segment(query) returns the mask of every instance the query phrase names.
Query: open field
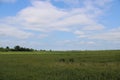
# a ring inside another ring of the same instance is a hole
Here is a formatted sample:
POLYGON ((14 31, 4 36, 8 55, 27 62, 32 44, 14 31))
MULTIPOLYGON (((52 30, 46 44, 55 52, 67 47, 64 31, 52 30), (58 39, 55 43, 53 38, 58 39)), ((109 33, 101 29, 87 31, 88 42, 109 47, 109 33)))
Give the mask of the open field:
POLYGON ((0 52, 0 80, 120 80, 120 51, 115 50, 111 51, 113 50, 109 51, 63 51, 65 52, 59 51, 51 51, 53 52, 48 51, 44 52, 45 51, 39 52, 0 52))

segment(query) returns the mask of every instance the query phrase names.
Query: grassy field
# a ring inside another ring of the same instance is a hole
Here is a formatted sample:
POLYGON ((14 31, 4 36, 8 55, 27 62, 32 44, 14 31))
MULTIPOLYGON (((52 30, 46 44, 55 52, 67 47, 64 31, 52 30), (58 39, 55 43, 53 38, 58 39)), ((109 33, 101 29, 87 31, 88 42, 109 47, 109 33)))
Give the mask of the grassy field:
POLYGON ((56 51, 48 52, 50 51, 42 52, 0 52, 0 80, 120 80, 120 51, 114 50, 115 51, 110 50, 112 51, 67 51, 61 52, 63 51, 56 51))

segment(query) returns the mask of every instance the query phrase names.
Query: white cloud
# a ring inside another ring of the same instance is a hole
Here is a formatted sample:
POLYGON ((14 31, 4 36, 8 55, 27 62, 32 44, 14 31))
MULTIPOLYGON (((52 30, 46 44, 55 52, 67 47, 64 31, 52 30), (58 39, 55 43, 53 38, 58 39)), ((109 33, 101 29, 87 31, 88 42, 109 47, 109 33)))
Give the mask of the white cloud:
POLYGON ((63 46, 61 45, 66 46, 64 45, 69 46, 73 46, 86 45, 90 45, 88 46, 93 45, 95 45, 97 43, 93 41, 89 41, 77 40, 62 40, 64 41, 59 41, 58 40, 57 45, 59 45, 63 46))
POLYGON ((74 32, 75 36, 76 34, 78 38, 86 38, 87 36, 84 31, 75 30, 77 31, 74 32))
POLYGON ((93 45, 97 44, 93 41, 82 41, 78 43, 78 44, 82 45, 80 44, 85 45, 93 45))
POLYGON ((24 39, 29 37, 33 35, 32 33, 26 32, 21 30, 14 27, 8 26, 10 25, 0 24, 0 36, 8 36, 15 37, 20 39, 24 39))
POLYGON ((105 27, 101 24, 92 24, 94 25, 89 25, 83 28, 83 30, 103 30, 105 27))
POLYGON ((82 31, 78 31, 78 30, 74 32, 75 34, 79 35, 83 35, 86 34, 82 31))
POLYGON ((95 39, 104 40, 111 41, 115 41, 120 42, 120 26, 119 28, 113 29, 110 30, 102 33, 91 36, 90 37, 90 38, 95 39))
POLYGON ((39 37, 40 39, 48 37, 48 34, 40 34, 39 37))
POLYGON ((62 17, 67 14, 67 13, 61 10, 60 10, 53 6, 48 2, 39 1, 35 1, 34 3, 33 1, 33 5, 32 7, 28 7, 19 12, 18 16, 16 16, 18 20, 18 21, 23 22, 25 22, 21 24, 26 27, 24 28, 35 30, 41 31, 45 31, 53 29, 55 29, 56 26, 49 26, 52 24, 57 20, 61 18, 62 17))
POLYGON ((105 27, 103 26, 99 26, 101 25, 92 18, 90 17, 92 16, 86 13, 82 12, 83 10, 82 8, 78 9, 76 9, 69 11, 62 10, 57 8, 50 3, 51 2, 45 1, 35 1, 33 2, 31 7, 28 7, 20 11, 18 15, 16 16, 19 22, 25 22, 20 24, 24 24, 22 25, 26 27, 24 28, 35 30, 43 31, 58 30, 69 31, 70 26, 77 27, 74 25, 79 25, 79 27, 83 26, 84 25, 86 29, 89 26, 87 25, 92 26, 88 28, 91 28, 93 30, 102 29, 105 27), (95 27, 92 27, 93 26, 95 27))
MULTIPOLYGON (((45 0, 33 0, 32 2, 32 6, 29 6, 23 9, 16 14, 16 16, 12 17, 8 17, 0 20, 0 22, 8 25, 7 27, 12 30, 7 31, 9 32, 16 33, 15 31, 21 32, 19 34, 19 36, 24 37, 22 36, 26 34, 26 38, 31 35, 30 33, 23 31, 24 30, 30 30, 43 32, 58 31, 68 31, 73 33, 75 32, 71 29, 75 29, 76 30, 80 28, 80 29, 85 30, 100 30, 104 29, 104 25, 100 24, 99 21, 100 20, 96 20, 99 16, 100 15, 99 12, 102 13, 102 10, 95 7, 94 4, 87 3, 88 0, 83 1, 81 2, 85 2, 84 6, 80 8, 76 8, 69 10, 63 9, 65 10, 56 7, 49 2, 51 1, 45 0), (88 6, 93 6, 89 8, 88 6), (18 30, 21 29, 23 29, 22 30, 18 30)), ((16 37, 14 36, 18 37, 14 34, 9 34, 10 36, 14 35, 12 36, 16 37)), ((79 0, 75 0, 77 1, 74 3, 78 3, 79 0)), ((79 36, 82 37, 86 37, 83 35, 79 36)), ((67 2, 69 1, 71 0, 67 0, 67 2)), ((97 1, 96 4, 98 4, 97 1)), ((92 3, 92 0, 91 1, 92 3)), ((0 25, 1 27, 1 24, 0 25)))

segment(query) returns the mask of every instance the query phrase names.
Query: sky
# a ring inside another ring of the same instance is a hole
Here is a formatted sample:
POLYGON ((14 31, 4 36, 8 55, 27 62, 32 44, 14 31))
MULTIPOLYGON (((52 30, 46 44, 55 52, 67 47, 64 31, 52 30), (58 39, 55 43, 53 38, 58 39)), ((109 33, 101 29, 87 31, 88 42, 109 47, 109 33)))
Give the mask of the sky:
POLYGON ((0 0, 0 47, 4 47, 8 46, 13 47, 16 45, 20 45, 20 46, 32 48, 37 49, 42 49, 51 50, 49 49, 56 50, 99 50, 116 49, 120 49, 120 0, 0 0))

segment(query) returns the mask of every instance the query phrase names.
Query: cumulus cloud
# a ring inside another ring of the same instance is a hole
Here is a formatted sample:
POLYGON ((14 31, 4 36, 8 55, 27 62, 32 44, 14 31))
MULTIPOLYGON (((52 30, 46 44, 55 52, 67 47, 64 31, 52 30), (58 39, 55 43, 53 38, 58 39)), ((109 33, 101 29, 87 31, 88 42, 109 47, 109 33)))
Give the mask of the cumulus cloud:
POLYGON ((0 36, 4 36, 5 37, 6 36, 7 37, 11 36, 9 37, 15 37, 21 39, 25 39, 33 35, 34 34, 21 30, 14 27, 12 27, 8 25, 4 24, 0 24, 0 36))
POLYGON ((62 45, 65 46, 65 45, 69 46, 73 46, 86 45, 96 45, 96 42, 92 41, 88 41, 78 40, 64 40, 62 41, 58 41, 57 43, 58 45, 62 45))
POLYGON ((83 31, 76 30, 74 33, 76 35, 77 35, 78 38, 86 38, 87 36, 85 32, 83 31))
POLYGON ((95 39, 103 40, 112 41, 118 41, 116 42, 120 41, 120 26, 119 28, 113 29, 110 30, 96 35, 91 36, 90 38, 95 39))
POLYGON ((76 34, 78 38, 83 38, 88 39, 92 40, 90 39, 95 40, 108 41, 112 42, 113 43, 120 43, 120 27, 116 27, 118 28, 115 28, 107 30, 100 31, 97 33, 93 31, 94 32, 91 32, 83 30, 82 31, 78 30, 73 33, 76 34))
POLYGON ((82 31, 78 31, 78 30, 74 32, 75 34, 79 35, 83 35, 86 34, 82 31))
POLYGON ((41 34, 38 36, 40 39, 48 37, 48 34, 41 34))
MULTIPOLYGON (((106 27, 98 22, 100 21, 96 19, 102 14, 99 13, 103 13, 102 9, 95 7, 95 4, 100 4, 102 6, 110 0, 103 0, 103 2, 98 2, 98 0, 93 1, 91 0, 90 1, 88 0, 83 1, 79 0, 74 0, 76 1, 75 3, 83 2, 83 7, 72 9, 71 10, 61 9, 53 5, 50 1, 51 0, 32 0, 32 5, 25 8, 20 11, 15 15, 17 16, 12 17, 8 17, 0 20, 0 22, 8 25, 6 29, 11 29, 7 31, 13 33, 19 32, 19 36, 23 37, 24 34, 26 38, 31 35, 29 32, 25 32, 25 30, 30 30, 44 32, 59 31, 63 31, 75 33, 74 32, 73 30, 78 30, 78 29, 91 31, 92 30, 101 30, 105 28, 106 27), (19 30, 20 29, 22 30, 19 30)), ((5 31, 1 33, 4 34, 16 37, 18 37, 14 34, 6 34, 5 31)), ((64 0, 67 2, 74 1, 72 0, 64 0)), ((81 37, 86 37, 83 35, 81 35, 81 37)), ((77 35, 79 34, 76 31, 77 35)), ((1 24, 0 25, 1 27, 1 24)), ((1 29, 2 31, 2 28, 1 29)))
MULTIPOLYGON (((98 28, 93 27, 96 29, 97 29, 102 26, 98 26, 101 24, 98 24, 95 20, 91 18, 91 15, 89 15, 83 11, 85 9, 76 9, 69 11, 61 10, 52 5, 50 2, 46 1, 35 1, 31 4, 33 5, 22 10, 18 13, 16 17, 17 21, 18 21, 22 24, 23 24, 23 26, 31 28, 37 30, 46 28, 59 29, 67 27, 74 25, 83 25, 87 26, 85 25, 89 26, 87 25, 93 26, 93 25, 97 27, 98 27, 98 28), (23 21, 24 23, 22 23, 23 21)), ((94 10, 93 11, 94 13, 94 10)))

